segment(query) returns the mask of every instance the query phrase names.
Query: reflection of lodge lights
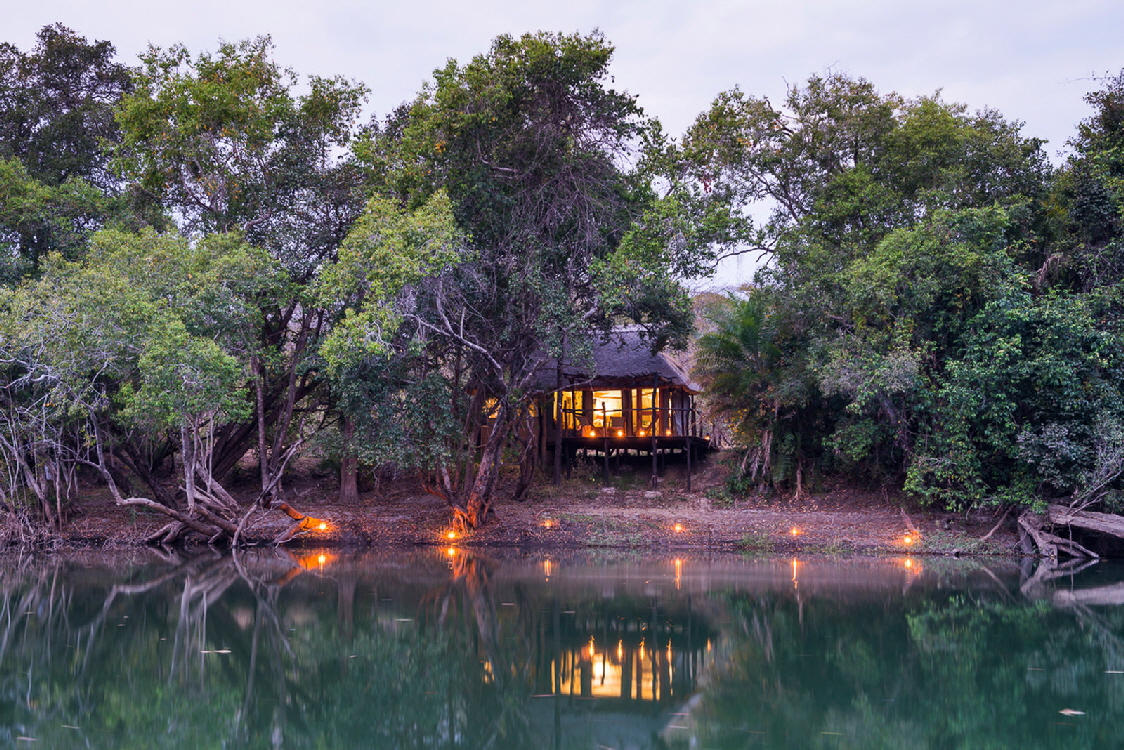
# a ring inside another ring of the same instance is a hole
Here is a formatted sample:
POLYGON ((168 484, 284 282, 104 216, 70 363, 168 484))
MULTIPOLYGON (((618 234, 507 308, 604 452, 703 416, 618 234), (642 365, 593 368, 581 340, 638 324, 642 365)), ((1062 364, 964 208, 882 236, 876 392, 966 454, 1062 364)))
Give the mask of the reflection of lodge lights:
POLYGON ((792 580, 794 584, 794 588, 798 588, 798 568, 799 562, 797 558, 793 558, 792 563, 792 580))
POLYGON ((919 563, 915 564, 915 561, 911 558, 908 557, 901 561, 904 568, 911 576, 915 576, 920 575, 923 571, 923 566, 919 563))
POLYGON ((668 696, 667 689, 678 680, 674 638, 665 636, 662 644, 658 638, 650 644, 643 640, 626 648, 623 638, 618 638, 615 648, 610 641, 598 644, 596 637, 587 634, 579 648, 551 661, 551 683, 556 686, 556 695, 578 695, 579 691, 583 698, 612 698, 627 697, 638 700, 658 700, 668 696))
POLYGON ((454 557, 457 553, 457 549, 453 547, 449 547, 446 551, 446 554, 451 557, 454 557))
POLYGON ((677 589, 681 589, 681 580, 683 561, 680 559, 674 559, 675 573, 675 585, 677 589))
POLYGON ((552 561, 548 560, 543 560, 542 566, 545 577, 549 580, 549 578, 552 574, 553 568, 552 561))
POLYGON ((336 555, 324 553, 314 553, 303 555, 297 558, 297 563, 301 569, 307 570, 322 569, 336 560, 336 555))

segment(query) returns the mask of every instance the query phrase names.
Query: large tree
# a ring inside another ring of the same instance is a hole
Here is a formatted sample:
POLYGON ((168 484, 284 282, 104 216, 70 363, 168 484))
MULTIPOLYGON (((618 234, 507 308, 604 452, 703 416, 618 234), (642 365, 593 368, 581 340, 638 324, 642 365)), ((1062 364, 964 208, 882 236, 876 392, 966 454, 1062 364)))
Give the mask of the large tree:
POLYGON ((333 263, 339 246, 364 205, 359 174, 347 154, 365 90, 362 85, 339 78, 309 77, 304 94, 293 93, 298 80, 294 72, 282 69, 273 61, 270 39, 265 37, 221 46, 217 53, 193 55, 182 46, 148 50, 135 77, 135 91, 123 99, 116 118, 124 136, 116 152, 116 164, 140 195, 175 219, 189 236, 235 231, 276 259, 290 283, 284 295, 260 298, 261 323, 250 365, 252 376, 245 393, 254 417, 218 426, 215 437, 215 473, 223 476, 252 447, 257 448, 262 486, 281 492, 277 480, 292 446, 300 440, 301 411, 318 387, 314 356, 317 340, 329 323, 323 308, 312 304, 305 291, 322 268, 333 263))
POLYGON ((216 476, 215 434, 225 423, 251 417, 253 402, 244 397, 261 325, 260 298, 284 295, 285 272, 268 254, 231 235, 213 235, 195 242, 176 234, 132 233, 105 230, 95 236, 87 259, 71 263, 53 255, 42 277, 4 296, 0 356, 7 377, 0 406, 0 460, 8 468, 0 492, 13 500, 32 492, 50 520, 61 514, 76 469, 89 466, 98 472, 119 504, 144 506, 169 517, 169 523, 152 539, 170 543, 191 532, 214 540, 235 538, 243 513, 216 476), (156 476, 174 447, 180 455, 182 503, 156 476))
MULTIPOLYGON (((736 90, 722 94, 691 128, 681 146, 685 174, 712 191, 724 195, 732 208, 768 214, 755 228, 749 247, 765 253, 768 262, 758 281, 769 290, 770 318, 784 323, 770 344, 780 349, 771 378, 789 383, 789 392, 802 394, 795 402, 759 406, 760 431, 779 434, 800 423, 793 474, 804 462, 850 471, 866 479, 900 483, 910 471, 914 487, 958 502, 996 492, 997 486, 961 464, 941 477, 921 466, 950 468, 944 453, 955 453, 948 390, 952 382, 971 389, 960 366, 989 305, 1013 298, 1047 263, 1055 237, 1047 208, 1050 171, 1038 142, 991 110, 974 113, 934 96, 910 100, 880 93, 867 81, 832 73, 791 89, 782 108, 736 90)), ((995 433, 996 426, 978 422, 967 428, 972 440, 995 433)))
POLYGON ((520 429, 542 369, 567 346, 572 351, 622 317, 646 326, 656 342, 686 332, 686 296, 670 277, 671 263, 665 251, 632 239, 654 198, 649 176, 632 166, 643 138, 653 127, 631 95, 612 89, 608 70, 612 49, 601 36, 539 34, 497 38, 488 52, 463 65, 450 61, 418 97, 380 125, 360 150, 377 187, 413 210, 441 189, 448 194, 457 224, 470 241, 460 261, 411 285, 397 305, 407 332, 402 345, 417 354, 413 382, 429 382, 443 397, 427 404, 449 429, 428 435, 432 464, 425 467, 429 489, 449 502, 458 524, 473 528, 486 518, 495 497, 504 449, 512 439, 522 439, 526 455, 534 455, 526 433, 520 429))
POLYGON ((114 46, 106 41, 90 42, 58 23, 41 29, 33 49, 25 53, 9 43, 0 43, 0 256, 0 282, 13 283, 37 270, 40 260, 50 252, 60 252, 75 258, 82 253, 89 235, 113 216, 120 216, 126 205, 119 183, 109 166, 109 155, 103 144, 116 142, 120 135, 114 117, 114 106, 132 88, 128 68, 114 60, 114 46))

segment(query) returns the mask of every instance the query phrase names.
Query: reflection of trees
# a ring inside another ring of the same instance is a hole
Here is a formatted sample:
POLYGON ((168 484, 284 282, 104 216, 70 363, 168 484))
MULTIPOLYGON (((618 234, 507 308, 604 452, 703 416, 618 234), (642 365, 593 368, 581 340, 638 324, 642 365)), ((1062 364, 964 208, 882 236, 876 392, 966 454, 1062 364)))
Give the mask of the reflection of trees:
MULTIPOLYGON (((334 583, 325 576, 294 576, 292 560, 271 555, 172 560, 160 574, 116 584, 75 582, 65 565, 24 565, 0 579, 0 611, 7 615, 0 623, 2 722, 11 737, 32 736, 52 747, 86 746, 151 747, 158 736, 161 747, 348 747, 360 741, 372 747, 402 748, 464 745, 458 736, 450 736, 445 686, 465 681, 469 669, 480 670, 474 658, 464 658, 453 639, 371 619, 349 622, 349 576, 342 575, 335 609, 316 595, 334 583), (350 640, 336 636, 353 627, 350 640)), ((491 720, 487 713, 467 709, 484 720, 471 719, 469 728, 491 720)))
POLYGON ((553 747, 624 746, 616 743, 621 734, 643 736, 645 748, 660 725, 659 716, 692 693, 708 639, 715 636, 704 618, 692 614, 689 596, 673 604, 654 598, 617 597, 609 600, 598 595, 550 594, 519 582, 500 592, 495 585, 498 565, 477 554, 453 550, 449 563, 453 575, 447 584, 428 593, 423 606, 427 626, 449 634, 464 634, 466 650, 484 670, 483 676, 468 672, 456 698, 489 713, 495 721, 479 726, 486 734, 473 734, 466 747, 542 748, 547 730, 553 734, 553 747), (601 734, 595 736, 589 717, 598 716, 601 734))
POLYGON ((627 746, 649 747, 668 710, 690 695, 707 640, 717 635, 683 602, 667 604, 645 597, 604 600, 598 592, 547 589, 502 577, 498 563, 463 553, 423 571, 410 564, 393 564, 375 576, 323 554, 297 558, 273 551, 236 556, 167 557, 158 564, 110 571, 63 562, 12 561, 0 574, 0 738, 35 737, 42 747, 152 747, 156 737, 163 748, 245 747, 501 748, 586 747, 608 727, 621 736, 644 738, 627 746), (608 691, 612 667, 633 676, 608 691))
POLYGON ((0 568, 0 743, 22 736, 38 738, 38 747, 142 747, 193 748, 518 748, 797 747, 1124 747, 1124 719, 1117 719, 1124 679, 1104 672, 1124 669, 1124 585, 1093 568, 1064 577, 1028 570, 1022 584, 980 570, 976 586, 927 586, 939 563, 928 561, 910 586, 852 591, 768 586, 685 593, 611 586, 611 571, 585 585, 557 575, 512 577, 502 564, 469 553, 379 559, 376 571, 322 554, 296 558, 274 551, 237 556, 168 557, 159 565, 105 571, 56 560, 7 559, 0 568), (1085 717, 1061 717, 1063 707, 1085 711, 1085 717), (1082 587, 1094 574, 1103 585, 1082 587))
POLYGON ((1094 594, 1058 590, 1051 599, 1030 599, 1020 594, 1014 580, 1004 587, 908 591, 901 599, 820 596, 798 600, 795 593, 731 594, 728 610, 736 616, 726 642, 722 669, 713 672, 693 712, 691 730, 668 738, 686 744, 689 738, 705 747, 985 748, 1124 747, 1124 721, 1117 717, 1124 687, 1104 670, 1124 668, 1120 636, 1124 631, 1124 612, 1119 607, 1094 610, 1082 600, 1096 601, 1117 591, 1112 585, 1094 594), (1058 714, 1066 707, 1086 712, 1078 721, 1058 714))

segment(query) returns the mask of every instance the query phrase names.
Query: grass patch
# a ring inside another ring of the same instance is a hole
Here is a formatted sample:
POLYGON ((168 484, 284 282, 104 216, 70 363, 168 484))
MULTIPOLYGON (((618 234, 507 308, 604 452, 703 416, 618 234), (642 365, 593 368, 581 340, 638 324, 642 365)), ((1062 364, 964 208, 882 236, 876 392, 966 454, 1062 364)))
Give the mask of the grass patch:
POLYGON ((914 546, 917 552, 946 555, 954 554, 977 555, 1001 554, 1006 551, 1001 545, 991 540, 984 541, 961 532, 939 530, 924 533, 914 546))
POLYGON ((834 540, 821 544, 809 545, 803 550, 809 553, 822 554, 834 556, 844 555, 855 551, 853 546, 850 542, 839 540, 834 540))
POLYGON ((745 553, 761 554, 773 551, 775 544, 772 538, 765 532, 754 530, 745 533, 736 546, 745 553))
POLYGON ((584 545, 590 547, 641 547, 646 539, 642 523, 631 520, 624 520, 608 515, 575 514, 571 513, 558 515, 560 522, 582 527, 584 532, 584 545))

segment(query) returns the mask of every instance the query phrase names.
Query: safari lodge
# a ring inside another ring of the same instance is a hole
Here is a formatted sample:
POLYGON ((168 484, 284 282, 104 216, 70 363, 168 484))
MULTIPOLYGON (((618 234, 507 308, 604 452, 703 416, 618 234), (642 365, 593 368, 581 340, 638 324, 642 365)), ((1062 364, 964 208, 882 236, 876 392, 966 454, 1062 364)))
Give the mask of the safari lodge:
POLYGON ((653 479, 657 475, 659 459, 686 458, 689 484, 691 463, 710 449, 710 438, 702 430, 693 399, 700 389, 692 383, 684 369, 666 352, 652 353, 650 346, 636 330, 617 330, 594 346, 590 356, 572 361, 566 357, 539 381, 553 380, 554 390, 544 396, 539 405, 544 451, 560 458, 562 465, 569 467, 577 455, 600 455, 608 473, 609 459, 635 458, 644 455, 651 456, 653 479))

